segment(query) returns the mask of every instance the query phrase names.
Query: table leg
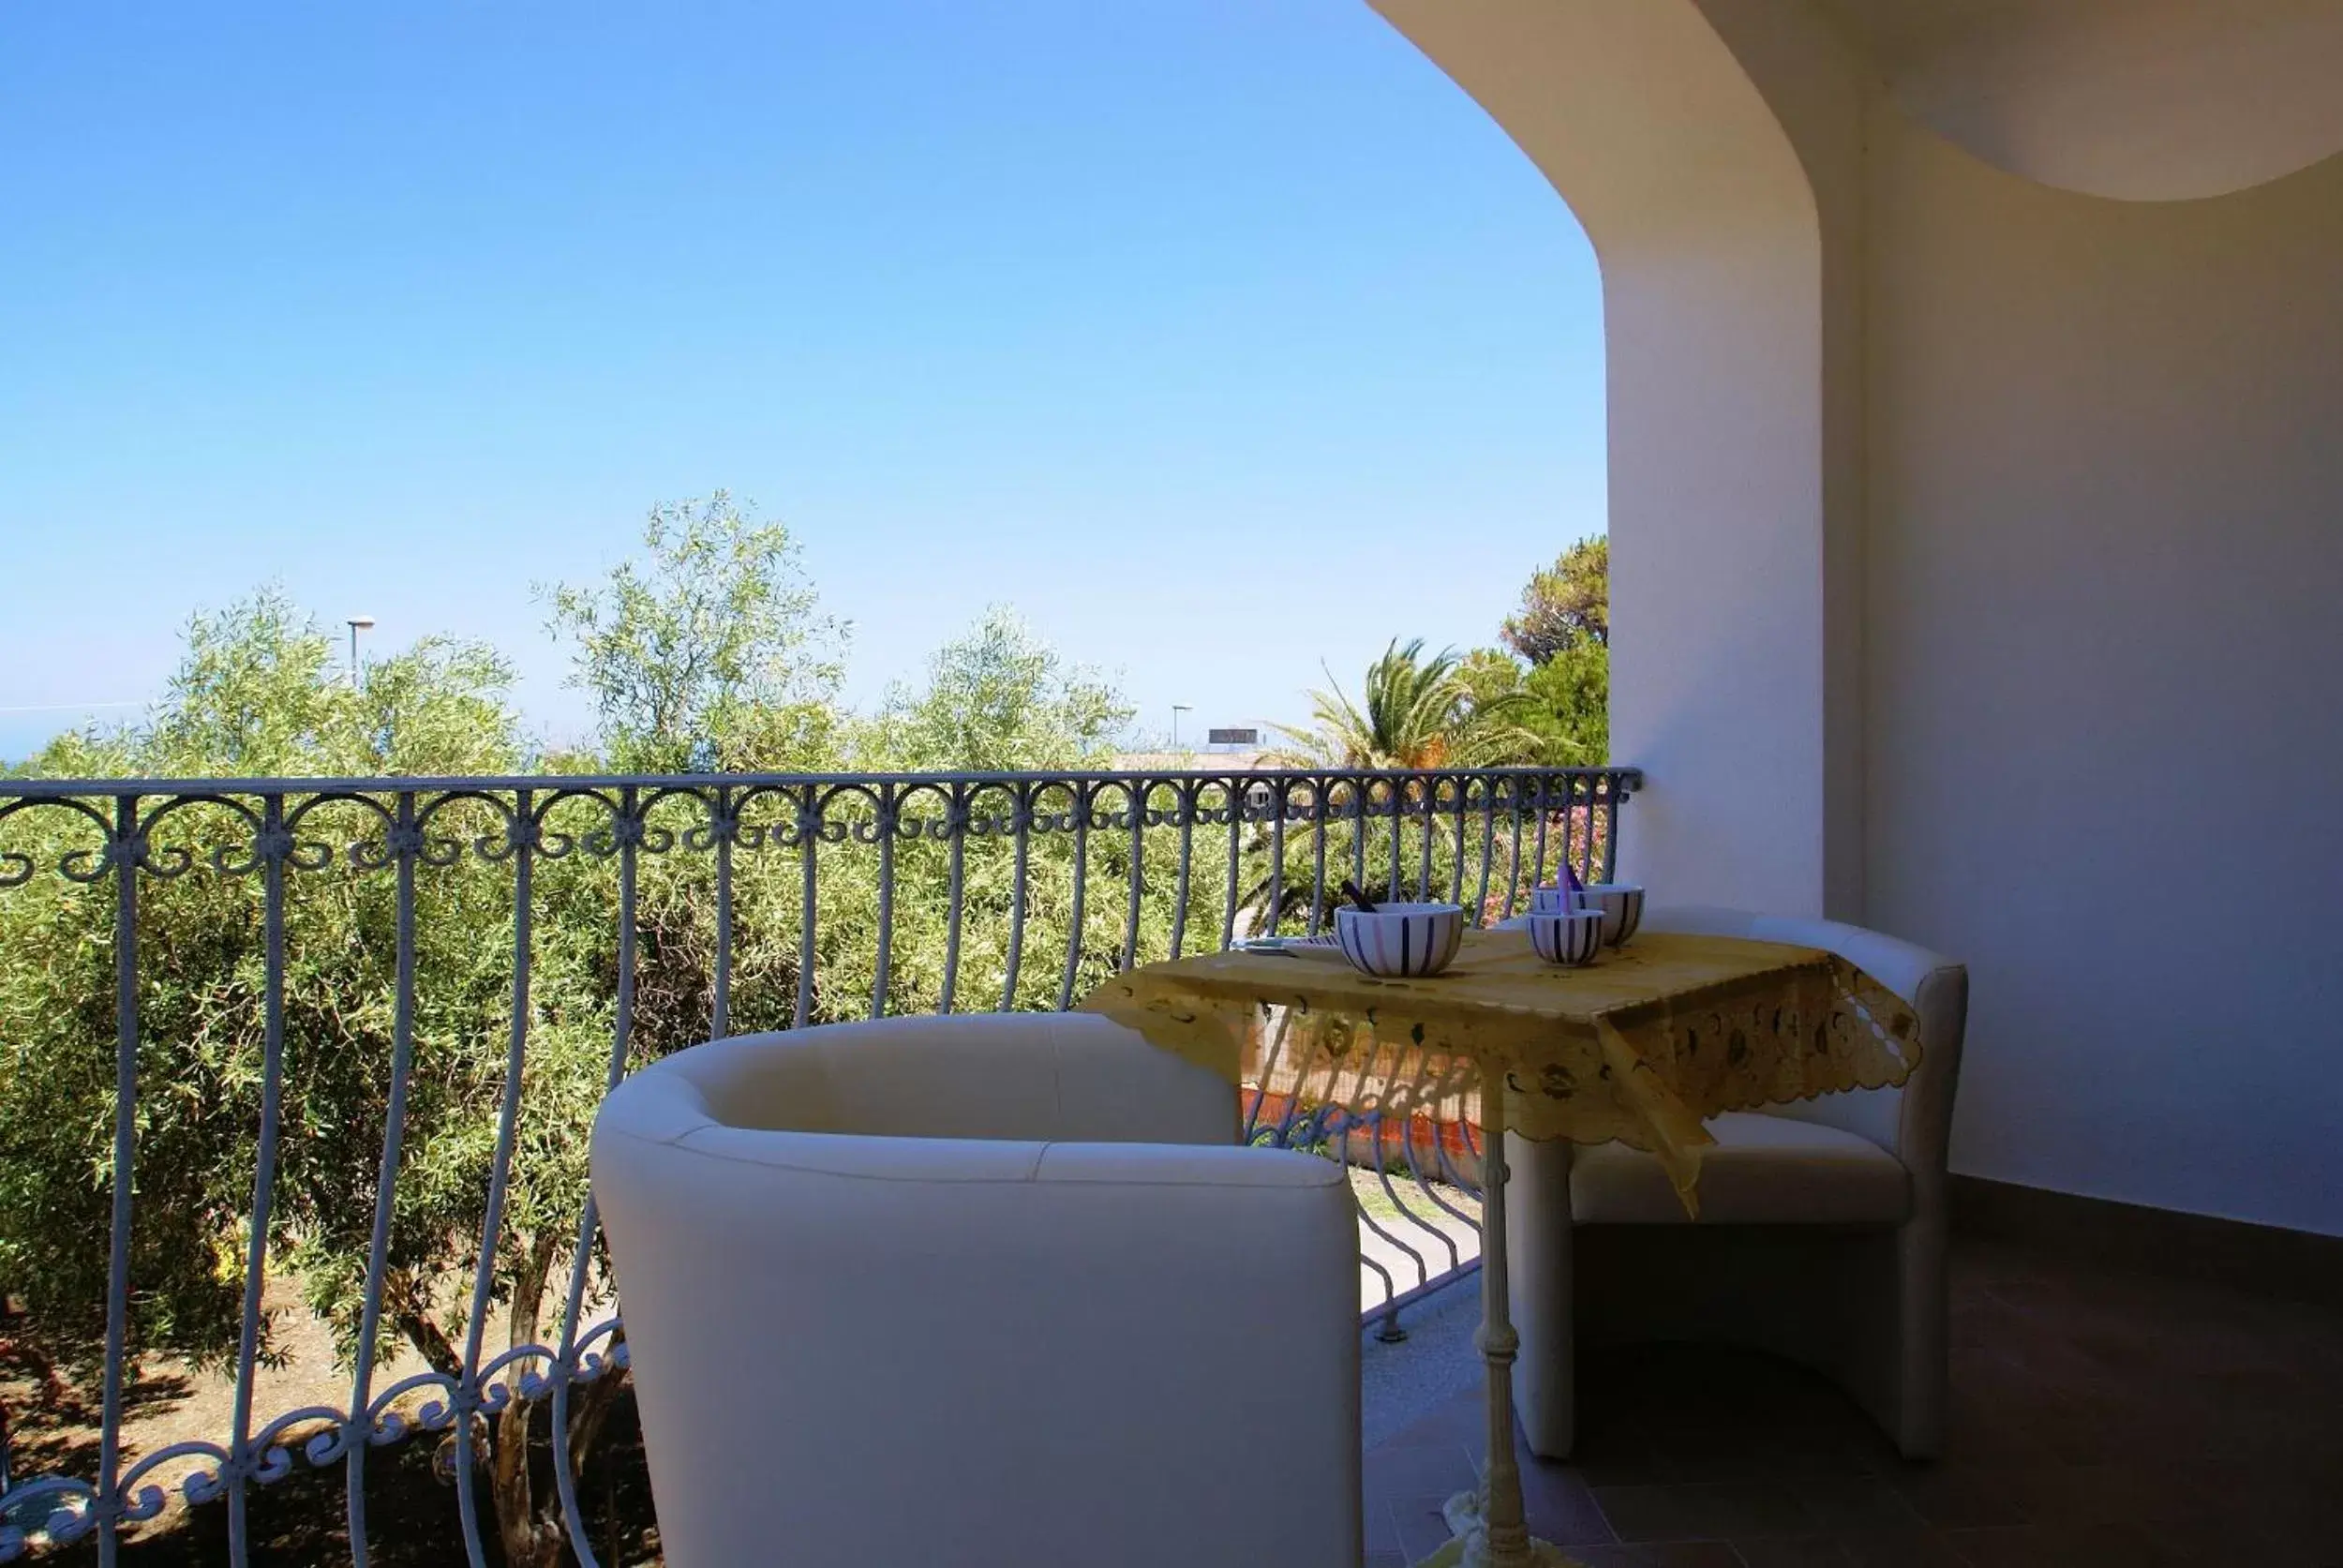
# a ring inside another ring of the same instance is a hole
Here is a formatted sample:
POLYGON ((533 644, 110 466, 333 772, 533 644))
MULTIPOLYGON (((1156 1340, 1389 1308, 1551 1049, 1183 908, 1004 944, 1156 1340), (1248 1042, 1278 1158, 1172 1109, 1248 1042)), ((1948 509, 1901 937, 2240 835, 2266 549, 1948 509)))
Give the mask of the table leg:
POLYGON ((1482 1097, 1483 1149, 1483 1323, 1475 1337, 1485 1367, 1486 1465, 1481 1488, 1452 1499, 1442 1512, 1456 1537, 1418 1568, 1570 1568, 1571 1562, 1557 1547, 1529 1536, 1515 1442, 1512 1372, 1520 1340, 1510 1320, 1510 1290, 1504 1196, 1506 1184, 1504 1086, 1501 1071, 1485 1072, 1482 1097))

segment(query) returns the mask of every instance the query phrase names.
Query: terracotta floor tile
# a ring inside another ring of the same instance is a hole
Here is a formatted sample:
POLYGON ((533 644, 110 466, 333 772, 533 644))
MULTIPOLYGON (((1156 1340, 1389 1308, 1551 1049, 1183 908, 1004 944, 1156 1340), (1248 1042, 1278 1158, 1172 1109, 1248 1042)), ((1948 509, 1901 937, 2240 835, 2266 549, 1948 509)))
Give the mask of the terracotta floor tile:
POLYGON ((2030 1525, 1944 1532, 1944 1539, 1971 1568, 2135 1568, 2170 1561, 2150 1535, 2133 1527, 2113 1524, 2061 1525, 2030 1525))
POLYGON ((1907 1494, 1888 1480, 1868 1476, 1795 1478, 1783 1481, 1783 1487, 1818 1527, 1835 1532, 1876 1535, 1922 1532, 1931 1523, 1914 1505, 1907 1494))
POLYGON ((1649 1434, 1616 1425, 1581 1435, 1567 1465, 1589 1486, 1655 1485, 1676 1477, 1657 1441, 1649 1434))
MULTIPOLYGON (((1769 1568, 1817 1562, 1879 1568, 1996 1568, 2008 1564, 2343 1568, 2343 1312, 2246 1297, 2211 1282, 2157 1280, 2075 1267, 2056 1257, 1962 1242, 1953 1255, 1953 1337, 1945 1457, 1907 1463, 1843 1392, 1799 1366, 1727 1348, 1671 1345, 1602 1349, 1580 1358, 1577 1451, 1567 1464, 1524 1458, 1526 1500, 1538 1533, 1565 1543, 1589 1567, 1769 1568)), ((1446 1537, 1438 1503, 1472 1482, 1481 1441, 1478 1392, 1462 1393, 1368 1456, 1370 1546, 1427 1552, 1446 1537)))
POLYGON ((1965 1563, 1942 1534, 1932 1530, 1918 1532, 1897 1531, 1881 1533, 1849 1532, 1838 1536, 1855 1568, 1967 1568, 1965 1563))
POLYGON ((1618 1539, 1588 1485, 1566 1466, 1541 1464, 1524 1466, 1523 1484, 1526 1514, 1532 1534, 1566 1547, 1595 1544, 1611 1544, 1618 1539))
POLYGON ((1366 1456, 1364 1467, 1365 1487, 1369 1496, 1381 1495, 1385 1500, 1436 1494, 1443 1497, 1476 1484, 1478 1450, 1457 1443, 1438 1447, 1408 1448, 1380 1447, 1366 1456))
POLYGON ((1939 1528, 1989 1528, 2034 1522, 2040 1517, 2046 1466, 1968 1465, 1954 1461, 1915 1469, 1889 1483, 1911 1511, 1929 1525, 1939 1528))
POLYGON ((1735 1548, 1724 1542, 1622 1545, 1588 1547, 1572 1553, 1588 1568, 1744 1568, 1742 1558, 1735 1548))
POLYGON ((1477 1451, 1485 1440, 1485 1408, 1480 1389, 1468 1389, 1386 1439, 1383 1447, 1443 1446, 1457 1443, 1467 1443, 1477 1451))
POLYGON ((1810 1535, 1738 1540, 1731 1543, 1746 1568, 1846 1568, 1854 1561, 1845 1545, 1836 1535, 1810 1535))
POLYGON ((1817 1522, 1788 1490, 1768 1482, 1666 1484, 1658 1486, 1595 1488, 1592 1495, 1621 1542, 1722 1540, 1737 1536, 1789 1535, 1813 1531, 1817 1522))
POLYGON ((1593 1496, 1610 1526, 1621 1541, 1634 1543, 1719 1538, 1696 1496, 1688 1495, 1689 1487, 1675 1484, 1593 1488, 1593 1496))
POLYGON ((1448 1494, 1437 1496, 1428 1495, 1394 1501, 1391 1508, 1400 1549, 1408 1561, 1414 1562, 1430 1554, 1453 1536, 1440 1511, 1448 1494))

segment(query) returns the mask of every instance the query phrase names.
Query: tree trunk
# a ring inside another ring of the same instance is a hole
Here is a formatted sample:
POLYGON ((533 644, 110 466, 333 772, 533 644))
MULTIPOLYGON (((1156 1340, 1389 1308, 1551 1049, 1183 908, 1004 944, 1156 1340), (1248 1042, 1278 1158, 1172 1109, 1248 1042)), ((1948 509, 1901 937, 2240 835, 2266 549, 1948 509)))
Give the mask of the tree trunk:
MULTIPOLYGON (((543 1403, 515 1397, 493 1418, 481 1421, 479 1430, 506 1568, 560 1568, 564 1560, 564 1525, 556 1490, 540 1497, 532 1464, 531 1429, 543 1403)), ((549 1235, 526 1242, 513 1283, 507 1345, 514 1348, 538 1341, 541 1329, 545 1288, 562 1251, 560 1240, 549 1235)), ((575 1481, 627 1380, 623 1370, 614 1370, 578 1390, 571 1404, 571 1474, 575 1481)), ((409 1292, 389 1311, 398 1330, 437 1371, 461 1377, 460 1358, 455 1345, 409 1292)))
POLYGON ((584 1468, 617 1401, 629 1386, 629 1371, 623 1367, 605 1371, 596 1381, 576 1388, 571 1402, 569 1449, 572 1482, 582 1479, 584 1468))
MULTIPOLYGON (((507 1568, 560 1568, 562 1528, 557 1504, 540 1514, 531 1465, 530 1429, 537 1404, 515 1396, 495 1419, 490 1448, 491 1491, 507 1568)), ((508 1346, 516 1347, 537 1341, 545 1287, 559 1252, 559 1243, 549 1234, 525 1244, 513 1287, 508 1346)))

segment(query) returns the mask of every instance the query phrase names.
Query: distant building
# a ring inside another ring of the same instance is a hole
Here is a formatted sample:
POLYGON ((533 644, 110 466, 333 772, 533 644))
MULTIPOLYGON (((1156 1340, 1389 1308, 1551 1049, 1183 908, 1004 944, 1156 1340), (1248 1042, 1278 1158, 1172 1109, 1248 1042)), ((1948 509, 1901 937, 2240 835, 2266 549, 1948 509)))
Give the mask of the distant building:
POLYGON ((1195 750, 1184 749, 1117 754, 1112 767, 1117 771, 1195 771, 1258 770, 1273 769, 1277 765, 1270 754, 1262 750, 1195 750))
POLYGON ((1118 754, 1112 765, 1118 770, 1166 771, 1262 770, 1277 766, 1270 748, 1276 735, 1273 725, 1257 721, 1245 724, 1209 727, 1203 746, 1118 754))

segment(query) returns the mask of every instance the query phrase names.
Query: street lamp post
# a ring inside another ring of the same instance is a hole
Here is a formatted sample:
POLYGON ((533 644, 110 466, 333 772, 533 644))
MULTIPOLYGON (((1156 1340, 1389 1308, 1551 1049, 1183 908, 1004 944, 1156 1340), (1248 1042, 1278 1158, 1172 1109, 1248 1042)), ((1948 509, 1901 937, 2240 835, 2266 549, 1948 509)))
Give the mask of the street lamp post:
POLYGON ((348 618, 347 623, 350 629, 350 659, 351 678, 354 688, 359 683, 359 633, 370 630, 377 624, 373 617, 366 615, 358 615, 348 618))
POLYGON ((1174 751, 1179 750, 1179 716, 1184 712, 1193 711, 1192 705, 1173 704, 1172 708, 1172 746, 1174 751))

